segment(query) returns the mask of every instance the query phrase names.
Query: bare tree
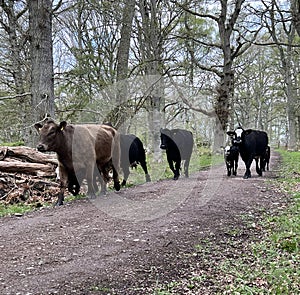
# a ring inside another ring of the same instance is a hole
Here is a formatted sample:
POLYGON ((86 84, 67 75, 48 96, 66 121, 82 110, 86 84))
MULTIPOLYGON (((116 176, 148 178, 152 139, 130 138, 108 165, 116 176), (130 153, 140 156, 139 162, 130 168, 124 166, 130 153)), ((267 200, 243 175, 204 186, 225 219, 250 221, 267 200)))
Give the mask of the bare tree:
MULTIPOLYGON (((216 123, 218 126, 217 130, 221 130, 221 133, 216 133, 215 143, 217 146, 223 143, 224 139, 223 131, 227 129, 230 113, 231 102, 234 88, 234 62, 236 58, 245 53, 258 34, 258 30, 250 34, 245 26, 241 24, 243 22, 242 17, 246 19, 246 14, 240 15, 245 0, 238 0, 233 2, 226 0, 218 0, 213 6, 214 11, 209 14, 208 9, 202 8, 198 10, 190 7, 185 4, 180 5, 184 10, 192 15, 207 21, 208 22, 214 22, 217 28, 215 41, 213 42, 207 38, 202 40, 196 40, 191 36, 187 36, 197 44, 209 49, 207 50, 217 52, 220 63, 210 64, 204 63, 197 58, 193 51, 190 52, 193 63, 200 69, 212 73, 218 77, 218 85, 216 88, 216 94, 214 108, 217 118, 216 123), (250 40, 247 40, 246 35, 249 35, 250 40), (218 13, 215 12, 219 9, 218 13)), ((205 114, 205 110, 197 109, 205 114)))

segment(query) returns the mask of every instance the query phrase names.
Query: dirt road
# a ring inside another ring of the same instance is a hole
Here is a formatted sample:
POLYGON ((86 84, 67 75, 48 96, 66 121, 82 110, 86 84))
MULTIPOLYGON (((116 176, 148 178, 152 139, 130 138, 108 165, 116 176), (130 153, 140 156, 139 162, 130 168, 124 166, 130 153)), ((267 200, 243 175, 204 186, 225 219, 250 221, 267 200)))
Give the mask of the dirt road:
MULTIPOLYGON (((263 177, 258 177, 254 171, 253 177, 247 180, 243 180, 244 164, 240 163, 237 177, 227 178, 224 166, 196 173, 188 179, 180 178, 177 182, 170 180, 148 183, 111 194, 100 200, 93 201, 85 199, 75 201, 60 207, 47 208, 17 217, 0 218, 0 294, 155 294, 154 290, 173 281, 185 281, 190 277, 205 274, 209 279, 205 279, 193 290, 181 286, 175 294, 215 294, 218 290, 211 278, 213 270, 209 268, 205 262, 197 256, 196 250, 199 245, 205 247, 207 240, 225 244, 229 231, 238 227, 241 243, 257 235, 255 227, 249 227, 249 220, 254 223, 260 216, 262 211, 270 211, 276 208, 281 201, 280 197, 265 180, 276 176, 277 154, 271 157, 271 171, 265 173, 263 177)), ((208 251, 208 257, 212 264, 219 258, 208 251)))

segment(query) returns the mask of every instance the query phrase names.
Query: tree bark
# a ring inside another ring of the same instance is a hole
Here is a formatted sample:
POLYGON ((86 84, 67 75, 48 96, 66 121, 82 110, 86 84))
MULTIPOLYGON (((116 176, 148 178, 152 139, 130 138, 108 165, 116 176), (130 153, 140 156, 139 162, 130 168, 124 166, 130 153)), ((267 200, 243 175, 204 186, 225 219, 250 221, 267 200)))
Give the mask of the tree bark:
MULTIPOLYGON (((129 99, 128 94, 128 88, 127 90, 128 82, 127 80, 128 76, 128 71, 129 57, 131 36, 132 28, 132 24, 134 15, 135 5, 135 0, 126 0, 123 12, 122 25, 121 32, 121 36, 118 49, 116 71, 117 69, 117 105, 126 104, 126 101, 129 99)), ((116 116, 114 122, 110 122, 117 128, 121 127, 121 132, 125 132, 126 126, 123 126, 126 121, 131 115, 127 113, 131 111, 128 109, 124 112, 119 112, 119 116, 116 116)))
POLYGON ((163 45, 161 35, 162 33, 159 27, 159 17, 160 13, 157 6, 158 5, 157 1, 151 0, 140 1, 139 5, 142 23, 142 29, 139 36, 140 40, 140 48, 144 66, 144 73, 146 76, 145 83, 147 84, 145 89, 151 89, 148 97, 149 123, 150 141, 154 154, 154 159, 158 162, 161 158, 161 151, 159 147, 160 133, 160 129, 162 125, 163 113, 162 111, 164 103, 164 83, 162 79, 162 57, 163 45))
POLYGON ((285 93, 287 101, 287 106, 288 132, 288 141, 287 145, 289 150, 295 150, 297 145, 296 112, 295 108, 296 104, 296 95, 293 83, 292 74, 292 69, 293 65, 292 60, 293 50, 292 52, 293 45, 293 41, 295 37, 295 27, 292 23, 288 30, 286 25, 282 28, 283 32, 286 36, 287 40, 287 46, 282 46, 279 40, 280 35, 276 29, 276 25, 278 21, 275 14, 277 10, 276 3, 274 0, 270 8, 267 3, 263 3, 268 10, 270 17, 269 16, 271 23, 267 27, 271 36, 273 40, 277 46, 280 55, 281 71, 284 78, 285 88, 285 93))
POLYGON ((31 74, 32 111, 33 121, 37 122, 48 116, 54 117, 54 85, 53 60, 52 37, 52 0, 28 0, 29 12, 29 25, 30 43, 31 65, 32 65, 31 74))
POLYGON ((292 20, 298 35, 300 36, 300 0, 291 0, 291 4, 292 20))

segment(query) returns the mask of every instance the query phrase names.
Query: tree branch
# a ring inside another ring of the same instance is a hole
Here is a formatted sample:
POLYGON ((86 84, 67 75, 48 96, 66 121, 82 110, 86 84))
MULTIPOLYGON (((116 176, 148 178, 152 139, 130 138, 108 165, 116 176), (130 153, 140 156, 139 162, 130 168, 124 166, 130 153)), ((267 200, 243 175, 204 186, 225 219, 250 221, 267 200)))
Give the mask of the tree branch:
POLYGON ((32 94, 29 92, 25 92, 27 93, 17 94, 13 96, 8 96, 0 97, 0 101, 3 100, 7 100, 14 99, 30 95, 32 94))

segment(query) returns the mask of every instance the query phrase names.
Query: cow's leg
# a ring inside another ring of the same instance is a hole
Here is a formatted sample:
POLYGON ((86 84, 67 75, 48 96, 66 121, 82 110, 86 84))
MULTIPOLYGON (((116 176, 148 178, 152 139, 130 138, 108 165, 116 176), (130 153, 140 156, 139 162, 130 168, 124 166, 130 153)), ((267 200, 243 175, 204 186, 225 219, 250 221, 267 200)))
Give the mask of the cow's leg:
POLYGON ((71 174, 69 175, 68 176, 68 191, 74 195, 74 196, 78 195, 78 194, 80 190, 80 184, 82 183, 79 183, 76 176, 72 174, 71 174))
MULTIPOLYGON (((117 163, 117 161, 112 160, 114 159, 109 159, 111 160, 106 164, 105 163, 105 167, 109 167, 111 170, 112 168, 113 176, 114 187, 116 191, 119 191, 121 187, 119 179, 119 173, 115 167, 116 163, 117 165, 118 168, 120 166, 117 163)), ((128 173, 127 177, 128 179, 129 171, 128 173)), ((107 171, 109 170, 107 169, 106 169, 107 171)), ((128 168, 129 170, 129 167, 128 168)))
POLYGON ((125 186, 130 173, 129 169, 129 165, 124 165, 124 167, 122 167, 124 177, 122 182, 121 185, 124 186, 125 186))
POLYGON ((92 163, 90 166, 91 167, 87 167, 86 176, 88 187, 88 189, 87 196, 91 198, 95 198, 96 196, 96 190, 94 186, 94 181, 95 183, 94 177, 95 167, 92 163))
POLYGON ((173 160, 171 157, 171 155, 167 153, 167 159, 169 166, 169 167, 173 173, 174 175, 173 179, 176 180, 178 179, 179 175, 178 175, 176 179, 176 171, 174 167, 173 160))
POLYGON ((55 205, 61 206, 62 204, 63 206, 64 198, 65 190, 66 190, 68 183, 68 174, 64 166, 60 165, 59 166, 60 184, 60 192, 59 192, 57 201, 55 205))
POLYGON ((109 170, 110 168, 106 166, 101 167, 99 163, 97 163, 97 167, 98 169, 97 173, 99 176, 99 180, 101 189, 100 192, 100 196, 102 196, 106 195, 107 191, 107 184, 109 176, 108 177, 109 170))
POLYGON ((150 175, 148 173, 147 165, 145 160, 143 158, 140 162, 142 168, 145 174, 146 182, 150 182, 151 180, 150 175))
POLYGON ((233 171, 233 175, 236 176, 237 174, 238 162, 239 161, 235 160, 233 162, 233 168, 234 166, 233 171))
POLYGON ((245 161, 246 169, 246 171, 243 178, 246 179, 251 178, 251 173, 250 169, 253 159, 254 158, 249 158, 249 159, 245 161))
POLYGON ((179 173, 180 168, 181 160, 177 160, 175 163, 174 179, 174 180, 178 180, 178 179, 180 175, 180 171, 179 173))
POLYGON ((260 157, 260 169, 263 173, 264 171, 265 173, 266 161, 264 157, 260 157))
POLYGON ((261 157, 257 157, 256 159, 255 157, 256 165, 256 171, 259 176, 262 176, 262 168, 259 166, 263 166, 263 161, 261 157))
POLYGON ((189 175, 188 171, 189 167, 190 159, 186 159, 184 165, 184 169, 185 177, 189 177, 189 175))
MULTIPOLYGON (((62 204, 63 206, 64 198, 65 191, 67 187, 68 178, 66 174, 64 177, 61 177, 60 184, 60 192, 59 192, 57 201, 55 205, 61 206, 62 204)), ((60 176, 62 176, 62 174, 60 171, 60 176)))
POLYGON ((226 163, 227 173, 228 178, 230 175, 231 177, 231 167, 229 163, 226 163))
POLYGON ((119 191, 121 187, 120 184, 118 172, 115 168, 116 167, 112 166, 113 174, 114 187, 116 191, 119 191))
POLYGON ((55 206, 57 205, 59 206, 63 205, 64 199, 64 195, 66 187, 66 183, 65 183, 61 181, 60 184, 60 193, 59 191, 57 202, 56 201, 55 206))
POLYGON ((173 160, 170 154, 167 152, 167 159, 169 167, 174 174, 175 172, 175 168, 174 167, 173 160))
POLYGON ((99 178, 101 187, 100 194, 100 196, 105 196, 107 192, 107 182, 106 182, 104 177, 101 175, 100 176, 100 180, 99 178))

